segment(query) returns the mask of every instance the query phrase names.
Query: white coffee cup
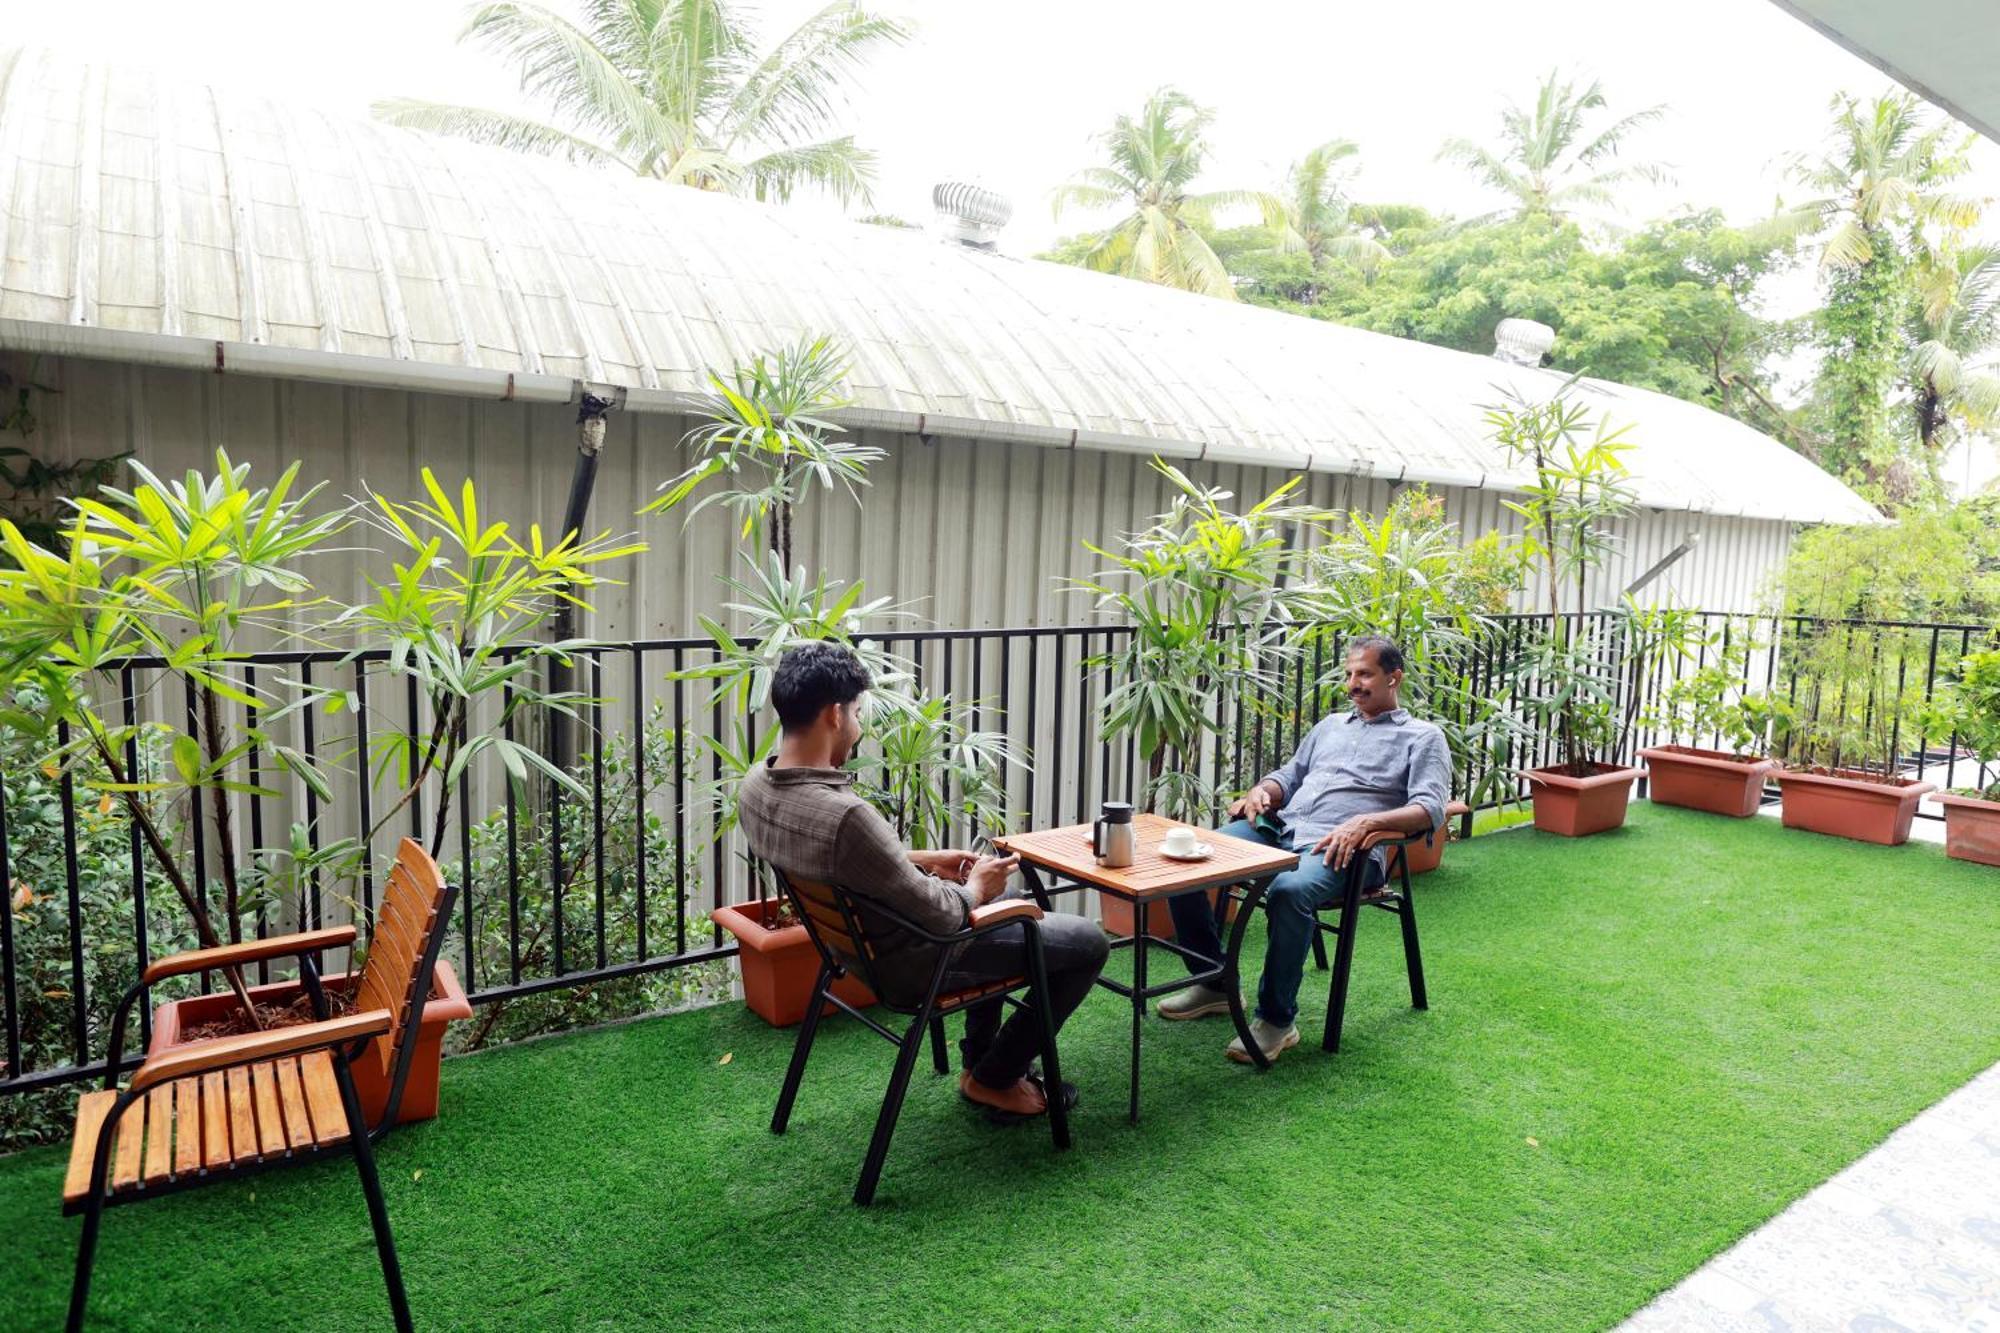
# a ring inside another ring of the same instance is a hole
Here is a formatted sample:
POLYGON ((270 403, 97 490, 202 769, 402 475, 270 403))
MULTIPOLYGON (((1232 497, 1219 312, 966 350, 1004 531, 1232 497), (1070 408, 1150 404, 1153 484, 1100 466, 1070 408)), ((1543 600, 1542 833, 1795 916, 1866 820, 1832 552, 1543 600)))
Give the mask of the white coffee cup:
POLYGON ((1163 851, 1169 854, 1179 856, 1191 855, 1197 850, 1198 842, 1196 832, 1187 826, 1176 826, 1168 831, 1163 837, 1161 845, 1163 851))

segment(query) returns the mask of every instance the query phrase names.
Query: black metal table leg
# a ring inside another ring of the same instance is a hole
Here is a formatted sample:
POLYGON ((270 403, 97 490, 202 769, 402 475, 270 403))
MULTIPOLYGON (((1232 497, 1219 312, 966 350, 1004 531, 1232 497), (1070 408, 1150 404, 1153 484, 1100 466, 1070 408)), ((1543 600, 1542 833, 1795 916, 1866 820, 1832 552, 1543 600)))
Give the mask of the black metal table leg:
POLYGON ((1139 1119, 1139 1105, 1141 1037, 1146 1005, 1148 948, 1147 943, 1150 901, 1141 898, 1133 904, 1135 923, 1134 950, 1134 982, 1132 990, 1132 1028, 1129 1115, 1130 1122, 1136 1124, 1139 1119))
POLYGON ((1253 917, 1264 892, 1276 876, 1270 875, 1245 884, 1245 897, 1238 909, 1224 957, 1224 972, 1221 981, 1229 1001, 1232 1020, 1251 1062, 1260 1070, 1268 1070, 1272 1063, 1253 1037, 1241 995, 1240 951, 1249 920, 1253 917))

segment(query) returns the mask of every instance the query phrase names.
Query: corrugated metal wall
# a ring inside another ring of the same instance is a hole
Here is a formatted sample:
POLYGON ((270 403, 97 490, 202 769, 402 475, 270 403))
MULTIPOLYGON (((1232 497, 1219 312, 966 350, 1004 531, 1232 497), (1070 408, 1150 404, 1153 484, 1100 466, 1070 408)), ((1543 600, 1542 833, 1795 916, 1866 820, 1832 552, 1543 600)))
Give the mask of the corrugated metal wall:
MULTIPOLYGON (((11 367, 59 390, 36 401, 42 420, 33 448, 53 459, 131 451, 156 469, 207 468, 218 445, 268 480, 294 458, 337 494, 416 495, 424 464, 452 487, 468 474, 480 485, 484 510, 517 523, 559 524, 574 460, 572 409, 64 359, 10 360, 11 367)), ((1168 487, 1141 456, 883 434, 868 439, 888 451, 858 507, 843 494, 818 498, 802 512, 795 542, 799 559, 840 579, 863 578, 871 593, 914 602, 926 622, 951 629, 1091 621, 1087 600, 1061 590, 1062 580, 1091 572, 1099 563, 1082 546, 1140 526, 1167 503, 1168 487)), ((610 639, 698 634, 696 619, 724 601, 736 538, 719 506, 685 526, 680 515, 635 519, 658 483, 686 466, 679 441, 691 422, 669 415, 623 413, 613 415, 592 512, 593 526, 641 532, 654 549, 636 563, 627 586, 601 592, 593 632, 610 639)), ((1768 521, 1645 511, 1621 524, 1624 552, 1590 592, 1600 604, 1694 532, 1700 540, 1653 588, 1660 599, 1720 610, 1749 610, 1789 545, 1791 526, 1768 521)), ((1395 495, 1386 482, 1314 474, 1303 497, 1325 507, 1379 512, 1395 495)), ((1468 535, 1519 529, 1499 494, 1445 488, 1448 512, 1468 535)), ((1192 465, 1192 476, 1254 500, 1281 483, 1287 474, 1265 467, 1192 465)), ((318 573, 321 590, 336 596, 360 589, 363 569, 382 570, 377 559, 334 555, 318 573)), ((1531 589, 1523 608, 1543 604, 1531 589)))

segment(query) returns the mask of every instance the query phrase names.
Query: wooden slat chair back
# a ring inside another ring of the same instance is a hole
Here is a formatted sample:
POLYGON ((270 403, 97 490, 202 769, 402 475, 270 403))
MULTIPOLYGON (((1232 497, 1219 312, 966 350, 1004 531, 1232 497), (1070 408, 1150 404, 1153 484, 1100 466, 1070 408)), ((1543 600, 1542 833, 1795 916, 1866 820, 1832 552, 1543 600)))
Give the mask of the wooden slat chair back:
MULTIPOLYGON (((822 967, 799 1034, 771 1125, 773 1133, 784 1134, 822 1014, 830 1006, 837 1007, 898 1047, 898 1057, 853 1198, 858 1205, 871 1203, 913 1068, 927 1031, 930 1036, 937 1073, 949 1072, 942 1018, 995 996, 1019 1005, 1018 993, 1025 991, 1042 1020, 1042 1055, 1046 1087, 1061 1088, 1054 1027, 1046 1001, 1047 979, 1039 927, 1042 910, 1025 899, 996 902, 972 910, 967 928, 946 936, 928 931, 871 898, 867 912, 935 947, 935 959, 921 1000, 913 1001, 883 983, 856 896, 849 889, 790 875, 777 866, 770 867, 822 958, 822 967), (1019 922, 1026 937, 1027 972, 952 991, 943 990, 943 978, 957 945, 1019 922), (832 993, 833 982, 849 972, 863 980, 888 1010, 914 1016, 907 1030, 899 1035, 832 993)), ((1049 1118, 1056 1147, 1067 1148, 1071 1140, 1063 1098, 1051 1096, 1049 1118)))
POLYGON ((419 843, 402 840, 351 1013, 330 1018, 316 960, 323 950, 353 945, 356 929, 349 925, 189 952, 153 962, 119 1002, 111 1027, 105 1087, 80 1099, 64 1190, 64 1212, 84 1216, 67 1328, 81 1329, 103 1210, 342 1151, 356 1158, 397 1329, 408 1331, 411 1320, 373 1158, 371 1141, 394 1122, 413 1050, 415 1027, 441 947, 453 892, 419 843), (187 1043, 145 1057, 122 1091, 117 1085, 129 1015, 149 987, 167 978, 286 957, 297 958, 301 980, 320 1018, 305 1024, 187 1043), (367 1124, 352 1072, 356 1060, 381 1060, 392 1075, 388 1107, 378 1126, 367 1124))
POLYGON ((389 1036, 371 1045, 357 1059, 374 1064, 382 1085, 391 1089, 387 1105, 375 1129, 377 1135, 396 1122, 408 1069, 414 1054, 423 1007, 429 998, 437 950, 432 947, 443 935, 448 888, 435 861, 417 842, 404 838, 384 889, 369 939, 362 975, 353 992, 353 1010, 383 1009, 393 1015, 389 1036))

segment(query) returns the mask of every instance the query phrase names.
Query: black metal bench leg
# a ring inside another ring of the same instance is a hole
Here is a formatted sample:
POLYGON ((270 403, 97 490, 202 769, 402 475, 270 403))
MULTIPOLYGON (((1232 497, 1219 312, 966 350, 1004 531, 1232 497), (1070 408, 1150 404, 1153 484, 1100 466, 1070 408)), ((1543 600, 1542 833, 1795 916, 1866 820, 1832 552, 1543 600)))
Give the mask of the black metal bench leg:
POLYGON ((794 1048, 771 1124, 772 1133, 780 1134, 785 1132, 807 1061, 826 1002, 826 994, 831 982, 831 970, 823 964, 794 1048))
POLYGON ((85 1209, 83 1230, 79 1245, 66 1328, 69 1333, 81 1333, 94 1262, 102 1215, 102 1191, 98 1190, 85 1209))
POLYGON ((928 1012, 931 1006, 927 1003, 925 1013, 914 1019, 900 1044, 897 1062, 881 1108, 854 1197, 855 1204, 866 1206, 872 1201, 910 1078, 928 1026, 928 1012))
POLYGON ((1398 911, 1400 921, 1412 1004, 1415 1009, 1424 1010, 1428 1008, 1427 997, 1413 898, 1406 885, 1398 911))
POLYGON ((413 1324, 371 1145, 368 1126, 345 1057, 336 1054, 335 1072, 348 1123, 350 1138, 369 1211, 379 1257, 398 1333, 413 1333, 413 1324))
POLYGON ((944 1075, 951 1071, 947 1052, 948 1046, 943 1018, 934 1016, 930 1022, 930 1036, 934 1067, 937 1074, 944 1075))
POLYGON ((1346 1003, 1359 913, 1359 872, 1350 873, 1348 885, 1344 892, 1325 1029, 1322 1045, 1325 1051, 1334 1052, 1338 1050, 1346 1003))
POLYGON ((1315 964, 1317 969, 1323 972, 1328 970, 1328 961, 1324 941, 1324 933, 1315 918, 1314 932, 1312 938, 1312 947, 1315 964))

